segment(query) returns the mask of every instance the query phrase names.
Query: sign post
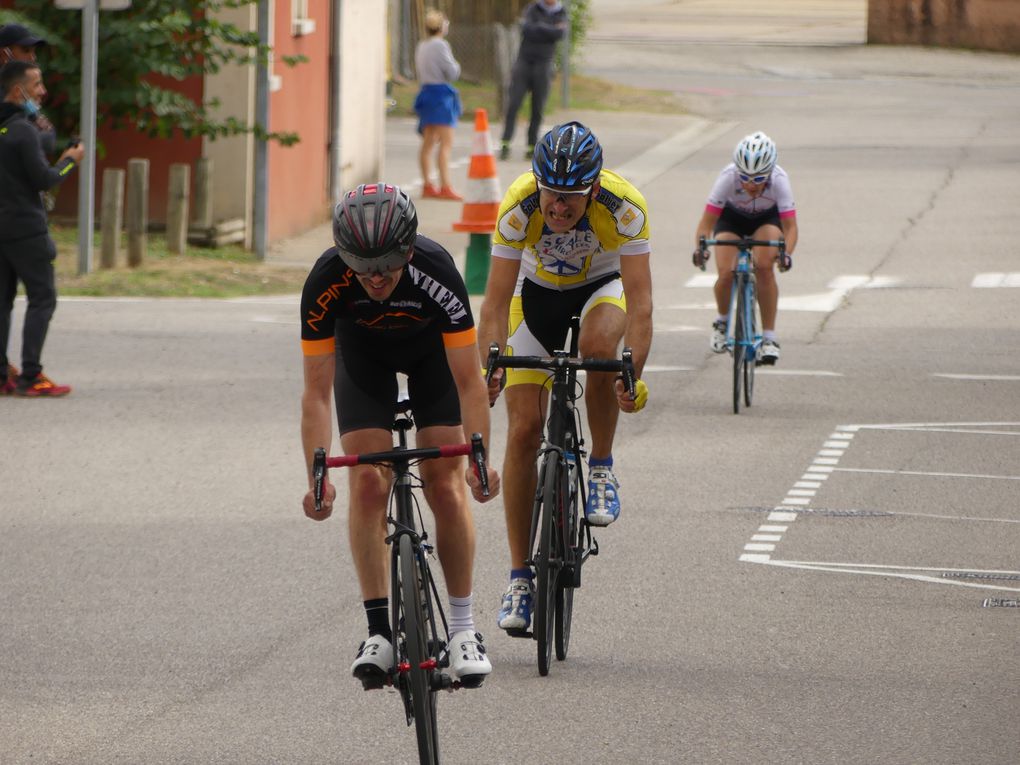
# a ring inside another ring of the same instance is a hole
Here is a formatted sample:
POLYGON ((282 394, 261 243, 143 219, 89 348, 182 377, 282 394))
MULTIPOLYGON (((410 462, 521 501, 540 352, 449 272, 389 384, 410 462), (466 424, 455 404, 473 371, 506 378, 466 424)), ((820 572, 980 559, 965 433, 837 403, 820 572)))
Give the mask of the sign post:
POLYGON ((78 226, 79 256, 79 275, 89 274, 92 270, 94 230, 96 117, 99 10, 122 10, 130 7, 130 0, 55 0, 56 8, 82 10, 82 48, 80 134, 85 149, 79 173, 78 226))

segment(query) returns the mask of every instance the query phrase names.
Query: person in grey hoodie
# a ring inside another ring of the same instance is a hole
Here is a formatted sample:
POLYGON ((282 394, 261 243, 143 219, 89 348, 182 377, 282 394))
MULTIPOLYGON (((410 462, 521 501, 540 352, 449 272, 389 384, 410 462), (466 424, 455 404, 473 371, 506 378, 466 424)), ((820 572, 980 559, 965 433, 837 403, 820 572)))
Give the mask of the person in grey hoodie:
POLYGON ((41 351, 57 300, 53 262, 57 251, 48 231, 48 221, 41 194, 61 183, 82 160, 85 151, 80 142, 68 147, 53 166, 49 165, 43 151, 40 133, 29 121, 30 116, 37 113, 46 93, 40 68, 34 62, 12 61, 0 69, 0 88, 5 94, 0 107, 0 395, 12 394, 30 397, 52 397, 66 395, 72 388, 55 384, 42 373, 41 351), (23 329, 22 368, 20 376, 8 361, 7 352, 13 306, 19 280, 23 283, 28 301, 23 329))
POLYGON ((521 18, 521 41, 518 55, 512 70, 499 158, 506 161, 509 157, 518 112, 526 95, 531 92, 531 111, 524 159, 531 160, 540 131, 544 108, 548 96, 552 74, 552 64, 558 42, 563 38, 568 26, 567 12, 559 0, 537 0, 526 7, 521 18))

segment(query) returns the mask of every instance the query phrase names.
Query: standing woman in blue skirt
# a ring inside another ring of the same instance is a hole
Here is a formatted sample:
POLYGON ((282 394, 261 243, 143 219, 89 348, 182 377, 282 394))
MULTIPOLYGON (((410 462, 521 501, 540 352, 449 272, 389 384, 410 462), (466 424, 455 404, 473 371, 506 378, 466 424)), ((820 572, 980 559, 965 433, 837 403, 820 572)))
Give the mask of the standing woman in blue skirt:
POLYGON ((435 9, 429 9, 425 15, 425 27, 428 37, 419 44, 416 51, 416 68, 421 88, 416 98, 414 107, 419 119, 418 132, 423 136, 419 157, 423 183, 423 197, 457 200, 463 199, 452 187, 449 176, 449 161, 454 135, 454 128, 462 111, 459 93, 452 84, 460 77, 461 69, 446 38, 450 22, 443 13, 435 9), (440 184, 438 188, 431 181, 431 154, 437 146, 437 166, 440 184))

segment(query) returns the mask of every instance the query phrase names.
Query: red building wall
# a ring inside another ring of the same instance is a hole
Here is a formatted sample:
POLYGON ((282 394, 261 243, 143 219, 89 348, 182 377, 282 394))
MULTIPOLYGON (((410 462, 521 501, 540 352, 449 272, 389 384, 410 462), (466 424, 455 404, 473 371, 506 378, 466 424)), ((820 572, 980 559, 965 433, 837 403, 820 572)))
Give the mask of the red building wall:
POLYGON ((289 2, 277 2, 274 29, 274 50, 277 60, 283 56, 304 55, 309 61, 290 68, 278 60, 274 64, 273 73, 281 78, 282 87, 270 95, 270 131, 295 132, 300 135, 300 143, 287 147, 271 142, 269 148, 268 237, 270 241, 298 233, 328 220, 329 210, 329 173, 330 111, 329 74, 331 62, 330 49, 330 10, 328 0, 309 0, 307 16, 315 22, 315 31, 307 35, 293 35, 289 2))

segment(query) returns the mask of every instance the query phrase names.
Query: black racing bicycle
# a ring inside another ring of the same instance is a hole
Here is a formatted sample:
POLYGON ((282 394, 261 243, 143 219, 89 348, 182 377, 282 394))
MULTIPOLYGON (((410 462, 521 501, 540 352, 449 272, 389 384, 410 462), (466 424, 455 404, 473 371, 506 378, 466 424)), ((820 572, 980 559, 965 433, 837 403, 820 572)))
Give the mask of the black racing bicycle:
POLYGON ((538 451, 538 476, 530 532, 530 557, 526 562, 536 573, 536 604, 533 630, 506 630, 512 636, 536 639, 539 672, 543 677, 549 673, 553 646, 557 660, 566 659, 570 641, 574 592, 581 584, 581 565, 600 550, 582 511, 586 502, 585 458, 584 440, 576 401, 584 391, 578 379, 578 371, 616 373, 622 377, 626 390, 634 396, 636 383, 631 350, 624 347, 620 359, 578 359, 579 316, 571 320, 570 351, 558 350, 550 357, 500 355, 498 345, 490 346, 486 369, 487 382, 497 368, 548 369, 551 388, 548 399, 548 413, 541 445, 538 451))
POLYGON ((405 399, 398 402, 393 428, 396 438, 395 448, 391 451, 327 457, 324 449, 316 449, 313 463, 314 495, 319 509, 328 468, 361 465, 386 465, 392 470, 394 478, 387 524, 394 530, 386 539, 391 549, 391 625, 395 662, 385 683, 397 687, 403 702, 407 725, 415 724, 420 764, 431 765, 439 763, 437 712, 438 691, 480 686, 484 677, 457 679, 447 672, 449 661, 447 645, 448 624, 429 563, 434 547, 428 542, 415 489, 420 490, 424 484, 411 468, 428 459, 470 455, 487 497, 489 491, 484 449, 480 433, 473 434, 469 443, 409 449, 407 433, 413 426, 410 402, 405 399))

